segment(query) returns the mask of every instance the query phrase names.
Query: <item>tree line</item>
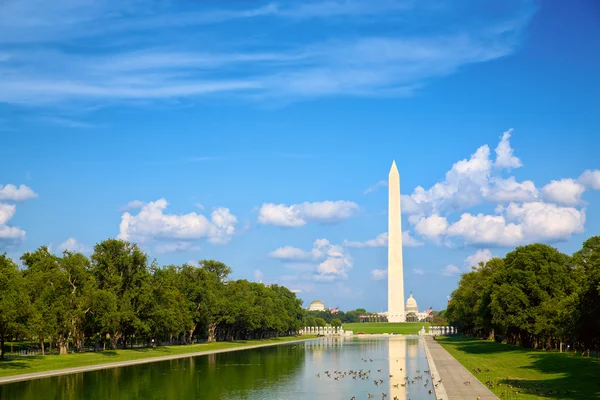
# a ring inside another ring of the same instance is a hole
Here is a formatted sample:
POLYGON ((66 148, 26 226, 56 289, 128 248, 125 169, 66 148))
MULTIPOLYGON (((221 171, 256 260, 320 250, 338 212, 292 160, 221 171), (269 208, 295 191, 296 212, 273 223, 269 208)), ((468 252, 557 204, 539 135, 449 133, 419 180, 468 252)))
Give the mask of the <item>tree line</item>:
POLYGON ((518 247, 503 258, 494 258, 473 268, 471 272, 463 274, 456 289, 452 294, 445 316, 449 323, 459 328, 463 333, 527 347, 557 349, 563 344, 575 349, 600 349, 600 236, 594 236, 585 241, 581 249, 569 256, 548 245, 536 244, 518 247))
POLYGON ((285 287, 274 285, 268 286, 243 280, 227 280, 232 270, 222 262, 204 259, 196 265, 168 265, 161 268, 134 244, 122 240, 108 239, 96 245, 90 258, 80 253, 66 251, 60 256, 53 254, 45 246, 21 256, 22 269, 5 254, 0 254, 0 358, 4 357, 5 341, 36 341, 43 355, 47 342, 58 349, 59 354, 67 354, 70 342, 74 351, 84 351, 86 344, 92 343, 103 348, 108 344, 111 349, 142 342, 148 344, 162 342, 188 344, 198 339, 213 341, 263 338, 294 334, 303 327, 304 314, 301 300, 285 287))
POLYGON ((362 308, 351 310, 345 312, 340 310, 334 313, 328 310, 305 310, 305 314, 304 325, 308 327, 315 327, 325 326, 329 324, 333 326, 338 326, 338 320, 340 324, 360 322, 359 315, 364 315, 368 312, 362 308), (336 319, 335 323, 332 322, 336 319))

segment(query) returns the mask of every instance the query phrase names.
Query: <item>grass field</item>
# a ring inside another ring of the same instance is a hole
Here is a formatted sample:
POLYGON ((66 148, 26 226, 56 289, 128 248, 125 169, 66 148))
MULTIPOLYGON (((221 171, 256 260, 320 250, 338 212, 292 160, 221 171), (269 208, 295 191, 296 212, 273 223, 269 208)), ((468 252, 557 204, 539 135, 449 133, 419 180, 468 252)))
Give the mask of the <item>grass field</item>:
POLYGON ((287 337, 259 340, 224 342, 218 342, 189 345, 164 346, 158 347, 83 353, 63 355, 31 356, 21 356, 8 358, 0 361, 0 377, 78 367, 147 358, 224 349, 245 347, 253 345, 283 343, 295 340, 310 339, 310 334, 297 337, 287 337))
POLYGON ((414 334, 416 334, 424 325, 427 331, 428 323, 423 323, 419 322, 413 323, 388 323, 382 322, 380 323, 348 323, 343 325, 344 330, 351 330, 355 334, 362 332, 367 334, 378 333, 414 334))
POLYGON ((523 349, 517 346, 500 344, 492 341, 477 340, 466 337, 455 336, 453 337, 439 337, 438 340, 443 347, 483 383, 490 382, 493 386, 492 391, 502 399, 536 399, 542 397, 561 399, 600 399, 600 360, 593 358, 583 358, 579 355, 574 357, 572 353, 547 352, 542 350, 523 349), (473 372, 479 368, 482 372, 473 372))

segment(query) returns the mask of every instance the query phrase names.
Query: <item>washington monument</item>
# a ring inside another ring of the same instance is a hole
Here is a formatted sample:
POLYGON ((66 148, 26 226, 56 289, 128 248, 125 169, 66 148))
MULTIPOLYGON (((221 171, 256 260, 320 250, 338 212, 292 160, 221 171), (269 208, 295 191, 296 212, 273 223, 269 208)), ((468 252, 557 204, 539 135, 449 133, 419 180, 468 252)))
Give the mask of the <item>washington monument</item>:
POLYGON ((393 161, 389 175, 388 224, 388 322, 406 322, 404 303, 403 259, 402 246, 401 212, 400 195, 400 179, 398 170, 395 161, 393 161))

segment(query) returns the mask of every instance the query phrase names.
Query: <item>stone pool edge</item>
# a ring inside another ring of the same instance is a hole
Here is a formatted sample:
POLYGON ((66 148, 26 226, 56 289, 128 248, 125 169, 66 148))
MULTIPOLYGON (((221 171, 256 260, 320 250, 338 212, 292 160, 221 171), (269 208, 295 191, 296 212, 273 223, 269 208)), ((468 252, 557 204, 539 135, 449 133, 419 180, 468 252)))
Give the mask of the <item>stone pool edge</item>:
MULTIPOLYGON (((431 378, 432 376, 432 383, 435 383, 435 379, 441 379, 434 361, 432 356, 428 347, 427 341, 423 336, 421 339, 424 345, 426 356, 428 362, 431 378)), ((443 382, 439 382, 436 388, 434 384, 434 391, 436 395, 436 399, 441 400, 448 400, 449 398, 445 389, 443 382)))
POLYGON ((239 347, 203 351, 164 356, 145 358, 140 359, 93 365, 55 370, 41 372, 22 374, 4 377, 0 377, 0 385, 25 381, 86 372, 150 363, 180 359, 214 354, 245 350, 289 344, 322 339, 320 338, 308 338, 278 343, 269 343, 239 347))

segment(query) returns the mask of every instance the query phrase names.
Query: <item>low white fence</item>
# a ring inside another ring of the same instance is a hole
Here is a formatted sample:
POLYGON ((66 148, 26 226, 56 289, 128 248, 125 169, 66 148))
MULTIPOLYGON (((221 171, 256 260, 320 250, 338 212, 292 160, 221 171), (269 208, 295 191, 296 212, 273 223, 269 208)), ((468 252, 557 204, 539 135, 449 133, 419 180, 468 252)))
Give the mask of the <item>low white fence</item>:
POLYGON ((352 336, 354 331, 346 331, 341 327, 337 327, 327 326, 325 327, 305 327, 298 332, 302 335, 305 334, 325 336, 352 336))
POLYGON ((425 327, 423 326, 419 332, 419 335, 430 335, 434 336, 441 335, 453 335, 458 333, 458 331, 456 327, 452 326, 429 326, 428 328, 428 332, 425 332, 425 327))

